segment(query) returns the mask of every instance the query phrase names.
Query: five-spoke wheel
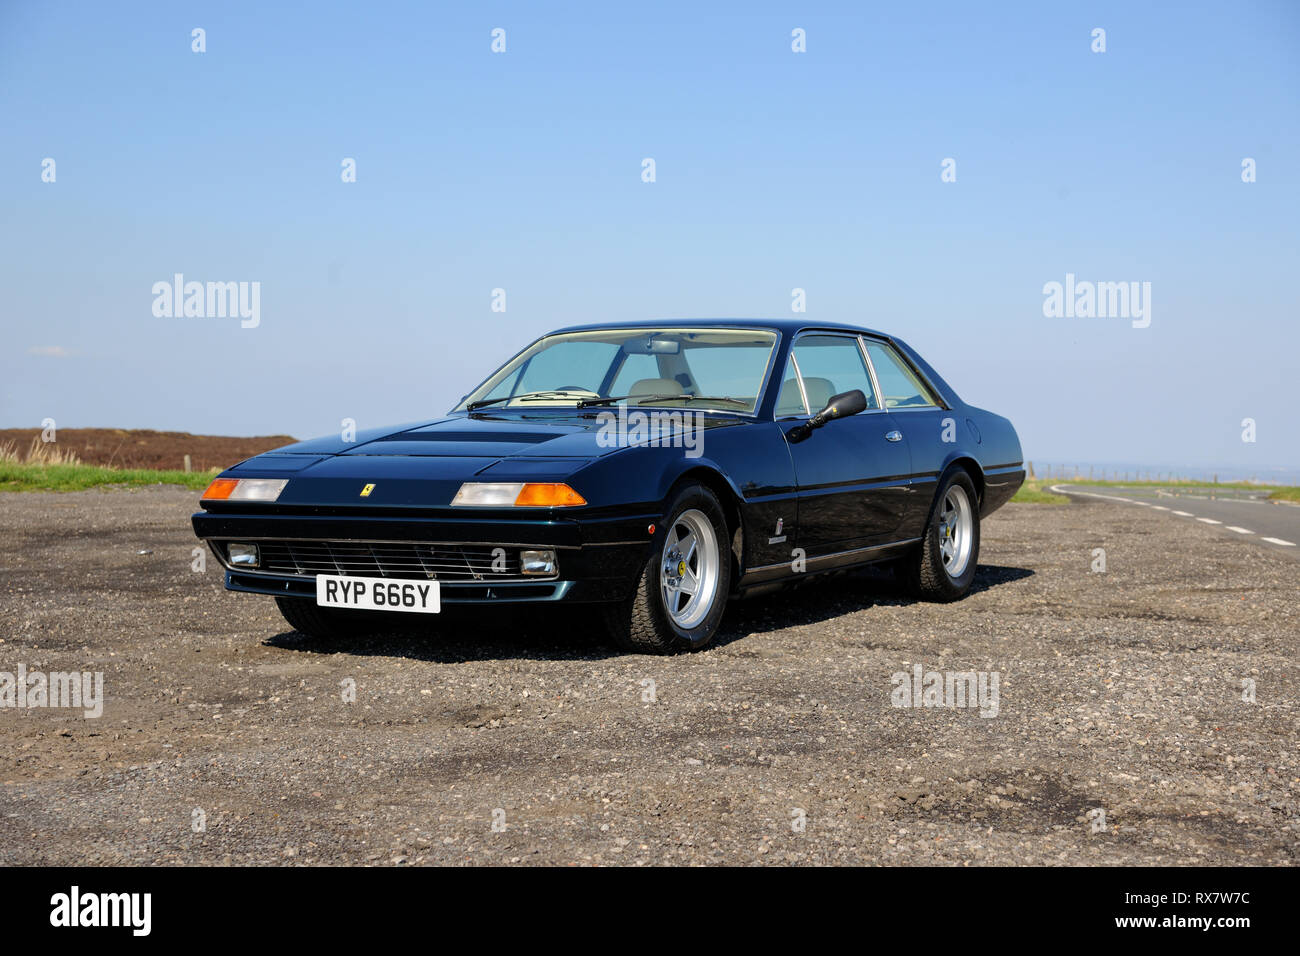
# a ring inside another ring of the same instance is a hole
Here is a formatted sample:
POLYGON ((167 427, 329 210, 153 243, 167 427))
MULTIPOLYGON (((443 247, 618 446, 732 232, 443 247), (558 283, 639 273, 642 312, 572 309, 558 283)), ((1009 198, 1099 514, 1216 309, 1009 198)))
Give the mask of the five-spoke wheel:
POLYGON ((959 578, 964 572, 970 559, 973 539, 973 515, 970 498, 961 484, 954 484, 948 490, 944 497, 938 520, 942 562, 950 578, 959 578))
POLYGON ((720 623, 730 588, 732 558, 725 516, 715 494, 700 484, 686 484, 675 491, 666 511, 667 518, 656 531, 656 544, 630 599, 608 608, 606 622, 611 634, 623 645, 642 652, 661 653, 702 648, 712 641, 720 623))
POLYGON ((720 562, 717 538, 710 520, 698 509, 690 509, 678 516, 667 534, 662 552, 662 570, 661 585, 665 609, 675 624, 685 630, 691 629, 707 616, 716 596, 720 562))
POLYGON ((961 597, 969 591, 976 573, 979 549, 980 533, 977 492, 969 473, 955 467, 943 476, 919 547, 898 562, 897 566, 910 590, 918 596, 935 601, 951 601, 961 597))

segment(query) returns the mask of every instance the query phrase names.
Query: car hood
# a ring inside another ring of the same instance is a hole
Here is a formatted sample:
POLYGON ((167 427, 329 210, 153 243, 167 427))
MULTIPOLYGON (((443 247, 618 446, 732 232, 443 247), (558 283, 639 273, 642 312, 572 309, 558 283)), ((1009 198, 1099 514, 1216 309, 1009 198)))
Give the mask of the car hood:
MULTIPOLYGON (((249 461, 255 461, 268 456, 293 455, 331 456, 409 456, 425 458, 506 458, 510 457, 573 458, 598 457, 618 450, 618 445, 610 441, 609 416, 592 413, 584 416, 525 419, 515 416, 451 416, 431 421, 357 432, 352 442, 336 436, 313 439, 281 447, 249 461)), ((706 416, 701 420, 704 429, 742 424, 737 419, 706 416)))
MULTIPOLYGON (((334 436, 291 444, 249 459, 222 473, 231 477, 283 477, 291 479, 276 503, 283 505, 375 505, 448 504, 463 480, 521 481, 562 481, 597 458, 616 453, 627 446, 611 440, 608 417, 592 416, 525 420, 519 417, 451 416, 433 421, 358 432, 351 443, 334 436), (359 489, 372 482, 376 486, 364 501, 359 500, 359 489)), ((743 424, 736 419, 703 417, 705 429, 743 424)))

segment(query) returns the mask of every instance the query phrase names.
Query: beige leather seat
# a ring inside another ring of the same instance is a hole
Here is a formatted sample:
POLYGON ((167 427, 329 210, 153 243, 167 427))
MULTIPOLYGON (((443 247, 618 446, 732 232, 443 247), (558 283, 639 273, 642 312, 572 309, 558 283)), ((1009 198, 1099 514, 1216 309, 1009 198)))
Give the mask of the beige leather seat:
POLYGON ((803 380, 809 406, 810 414, 815 414, 827 405, 836 392, 833 382, 827 378, 817 377, 804 377, 803 380))
POLYGON ((657 378, 649 378, 636 381, 629 390, 629 396, 674 395, 683 394, 684 390, 682 385, 673 379, 657 378))
POLYGON ((775 412, 776 416, 800 416, 805 414, 802 394, 799 389, 798 383, 795 378, 789 378, 782 383, 775 412))

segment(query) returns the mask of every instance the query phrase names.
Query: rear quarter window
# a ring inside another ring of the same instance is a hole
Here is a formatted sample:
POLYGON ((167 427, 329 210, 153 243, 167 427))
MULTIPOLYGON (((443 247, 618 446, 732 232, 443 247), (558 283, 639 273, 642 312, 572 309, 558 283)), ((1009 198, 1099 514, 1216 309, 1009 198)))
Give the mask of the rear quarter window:
POLYGON ((883 343, 867 340, 865 344, 879 383, 885 408, 911 408, 932 407, 938 405, 937 399, 906 364, 893 348, 883 343))

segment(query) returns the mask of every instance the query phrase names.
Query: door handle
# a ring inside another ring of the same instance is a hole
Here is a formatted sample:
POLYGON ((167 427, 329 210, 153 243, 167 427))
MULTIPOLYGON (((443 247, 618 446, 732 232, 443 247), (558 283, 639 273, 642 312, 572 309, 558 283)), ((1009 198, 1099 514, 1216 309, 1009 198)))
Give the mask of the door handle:
POLYGON ((887 432, 885 436, 886 440, 893 442, 901 441, 903 436, 899 430, 892 430, 887 432))

